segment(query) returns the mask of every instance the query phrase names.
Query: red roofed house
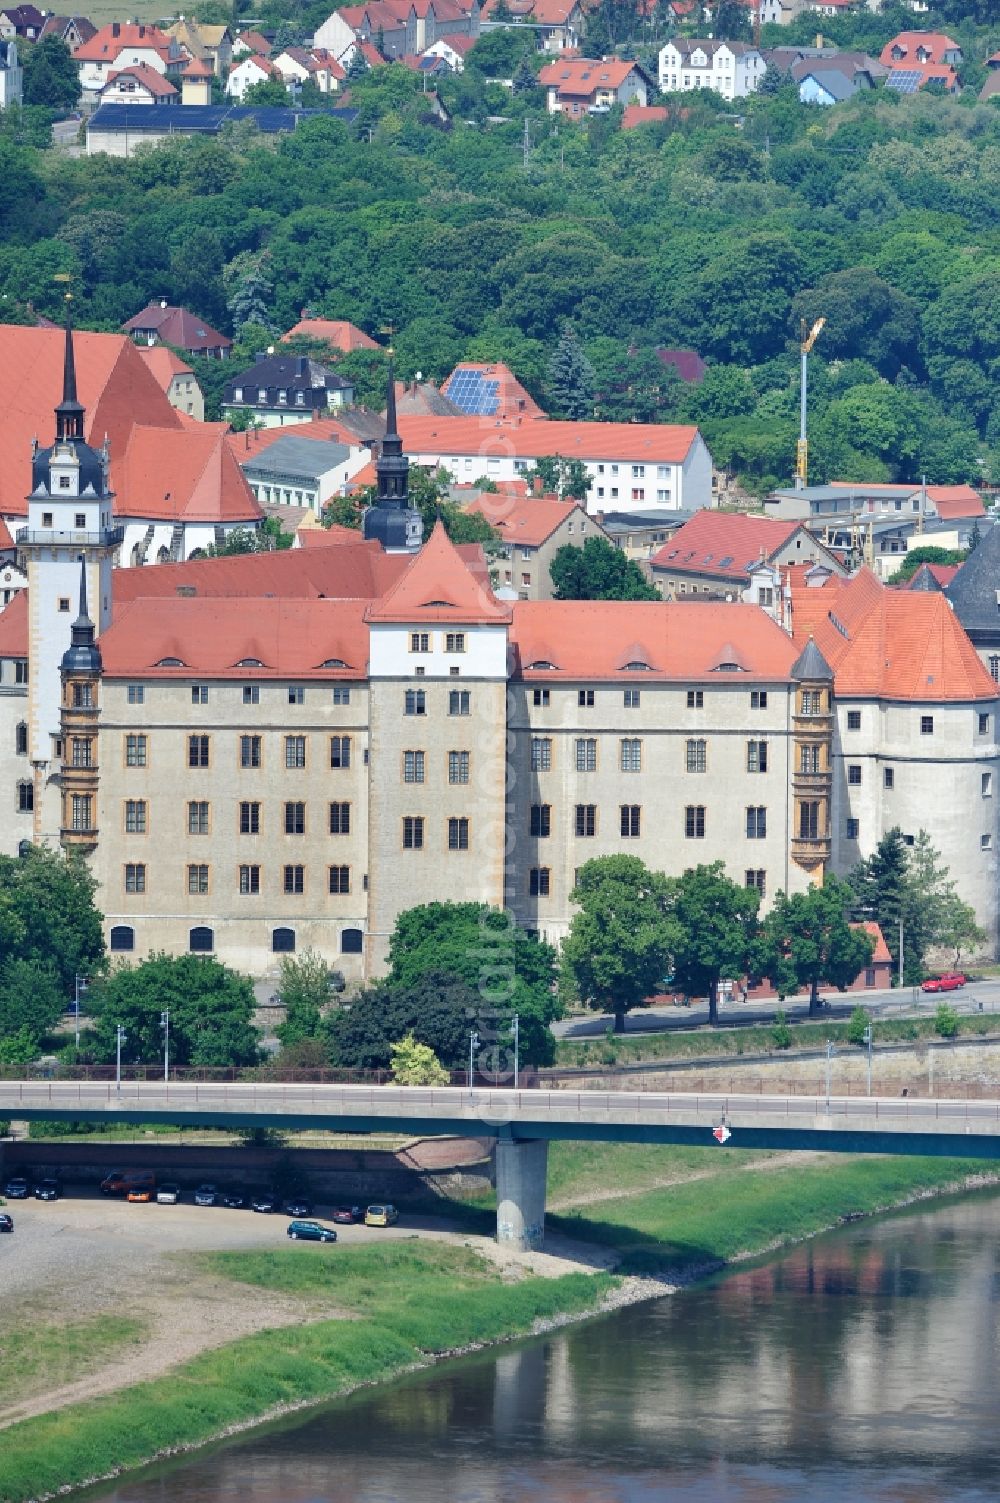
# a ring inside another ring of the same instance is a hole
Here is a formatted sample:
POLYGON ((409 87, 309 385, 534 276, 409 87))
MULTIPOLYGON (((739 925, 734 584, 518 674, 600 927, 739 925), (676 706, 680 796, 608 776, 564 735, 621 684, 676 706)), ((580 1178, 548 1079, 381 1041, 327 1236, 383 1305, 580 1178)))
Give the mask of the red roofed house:
POLYGON ((433 56, 442 58, 454 73, 463 73, 465 64, 465 57, 475 44, 478 37, 454 33, 450 33, 437 38, 421 55, 425 58, 433 56))
MULTIPOLYGON (((580 45, 585 24, 585 8, 576 0, 509 0, 507 8, 514 24, 525 20, 530 23, 543 51, 560 54, 575 49, 580 45)), ((482 8, 484 20, 500 24, 495 15, 500 0, 486 0, 482 8)))
POLYGON ((633 102, 645 107, 653 83, 638 63, 614 59, 594 60, 575 58, 553 62, 541 70, 537 82, 547 90, 547 106, 550 113, 562 113, 573 119, 595 112, 606 112, 616 104, 628 105, 633 102))
POLYGON ((505 597, 523 600, 552 600, 554 592, 550 572, 552 560, 560 548, 567 545, 581 547, 590 538, 608 538, 601 527, 577 502, 538 497, 522 498, 501 492, 487 493, 482 494, 467 507, 468 511, 482 516, 497 530, 504 542, 505 551, 496 571, 497 586, 505 597))
POLYGON ((107 81, 99 91, 98 97, 100 104, 127 104, 131 105, 176 104, 181 99, 178 90, 166 77, 148 64, 144 63, 130 66, 119 71, 109 73, 107 81))
POLYGON ((234 39, 232 47, 232 55, 234 59, 254 54, 264 57, 269 57, 273 49, 271 44, 260 32, 252 30, 245 30, 237 35, 234 39))
POLYGON ((242 57, 233 64, 225 83, 225 91, 228 97, 241 102, 247 89, 254 85, 272 79, 285 83, 283 75, 269 59, 255 54, 250 54, 242 57))
POLYGON ((166 77, 178 78, 189 57, 176 39, 168 36, 156 26, 147 23, 113 22, 99 29, 93 36, 74 50, 73 56, 79 67, 80 82, 85 101, 96 101, 110 74, 132 66, 144 64, 166 77))
POLYGON ((624 110, 621 121, 621 129, 632 129, 643 124, 661 124, 666 123, 668 116, 668 109, 664 106, 627 105, 624 110))
POLYGON ((303 47, 289 46, 270 60, 285 82, 302 84, 308 80, 313 81, 322 93, 332 93, 338 90, 346 77, 345 70, 333 55, 322 48, 311 51, 303 47))
POLYGON ((186 309, 170 305, 164 300, 149 304, 122 326, 138 345, 153 346, 160 343, 172 345, 190 355, 225 358, 232 347, 232 340, 186 309))
POLYGON ((586 508, 592 513, 639 505, 691 509, 712 505, 712 462, 708 449, 696 427, 685 425, 556 421, 545 418, 424 417, 400 414, 399 428, 413 463, 446 469, 457 483, 465 484, 483 478, 499 483, 528 477, 538 458, 557 456, 582 462, 591 478, 586 508))
POLYGON ((378 46, 374 56, 378 61, 397 60, 421 55, 442 36, 478 36, 480 9, 478 0, 414 0, 368 0, 363 4, 349 5, 334 11, 315 32, 314 45, 329 50, 344 66, 348 66, 356 50, 378 46))
POLYGON ((305 308, 299 321, 281 337, 283 342, 289 342, 299 338, 322 341, 345 354, 360 349, 379 349, 377 342, 355 325, 347 321, 313 317, 305 308))
POLYGON ((933 81, 943 84, 949 93, 958 90, 958 68, 964 59, 961 49, 954 40, 942 33, 915 31, 906 31, 898 34, 885 45, 880 55, 880 62, 891 69, 885 85, 909 94, 933 81))
POLYGON ((780 521, 753 514, 702 510, 684 524, 650 560, 651 579, 665 598, 745 599, 761 605, 781 619, 781 586, 777 571, 786 566, 819 563, 838 574, 845 572, 833 554, 800 523, 780 521))
POLYGON ((147 368, 151 372, 170 403, 176 410, 200 422, 204 420, 204 398, 192 369, 167 346, 159 345, 139 347, 139 354, 147 368))
POLYGON ((540 418, 546 415, 507 365, 502 362, 481 363, 462 361, 447 378, 440 388, 445 397, 465 413, 502 418, 540 418))

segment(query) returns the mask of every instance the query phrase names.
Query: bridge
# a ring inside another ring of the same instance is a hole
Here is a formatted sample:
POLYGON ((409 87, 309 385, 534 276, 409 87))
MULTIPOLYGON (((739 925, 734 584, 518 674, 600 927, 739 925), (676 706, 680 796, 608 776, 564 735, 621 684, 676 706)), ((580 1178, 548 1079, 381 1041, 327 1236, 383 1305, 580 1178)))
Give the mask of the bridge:
POLYGON ((658 1144, 712 1145, 716 1129, 728 1148, 949 1156, 990 1159, 1000 1157, 1000 1100, 801 1096, 474 1088, 258 1083, 33 1081, 0 1082, 0 1118, 81 1120, 374 1133, 492 1137, 496 1139, 497 1239, 522 1247, 539 1246, 543 1236, 548 1142, 560 1139, 658 1144))

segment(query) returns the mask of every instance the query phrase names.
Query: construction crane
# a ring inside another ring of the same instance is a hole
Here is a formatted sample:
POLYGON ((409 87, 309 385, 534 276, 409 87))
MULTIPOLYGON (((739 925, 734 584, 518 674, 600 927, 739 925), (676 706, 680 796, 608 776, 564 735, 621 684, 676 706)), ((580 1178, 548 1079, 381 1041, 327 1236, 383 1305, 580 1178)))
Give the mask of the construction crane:
POLYGON ((802 490, 806 487, 808 476, 807 401, 807 371, 808 357, 812 350, 816 340, 826 322, 825 317, 820 317, 807 332, 805 321, 801 320, 800 331, 801 374, 800 391, 800 433, 797 449, 797 458, 795 478, 795 490, 802 490))

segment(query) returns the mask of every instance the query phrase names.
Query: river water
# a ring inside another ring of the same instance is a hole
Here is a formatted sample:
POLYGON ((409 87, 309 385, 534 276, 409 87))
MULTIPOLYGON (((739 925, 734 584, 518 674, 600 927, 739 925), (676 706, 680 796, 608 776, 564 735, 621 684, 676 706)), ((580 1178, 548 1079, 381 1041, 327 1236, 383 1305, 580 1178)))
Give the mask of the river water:
POLYGON ((306 1420, 266 1429, 88 1496, 103 1503, 544 1503, 874 1503, 995 1503, 1000 1496, 1000 1354, 998 1347, 1000 1197, 986 1195, 855 1226, 692 1290, 519 1345, 450 1364, 316 1411, 306 1420))

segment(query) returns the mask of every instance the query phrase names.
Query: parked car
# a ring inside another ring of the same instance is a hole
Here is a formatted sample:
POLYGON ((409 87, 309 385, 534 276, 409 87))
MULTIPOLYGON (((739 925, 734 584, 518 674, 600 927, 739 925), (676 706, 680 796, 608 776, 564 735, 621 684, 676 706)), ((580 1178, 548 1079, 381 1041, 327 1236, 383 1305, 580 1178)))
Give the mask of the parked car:
POLYGON ((12 1233, 14 1229, 14 1225, 12 1217, 6 1213, 0 1213, 0 1234, 5 1233, 12 1233))
POLYGON ((139 1171, 112 1171, 100 1184, 101 1193, 105 1195, 127 1195, 134 1188, 149 1188, 155 1191, 156 1181, 155 1174, 149 1170, 139 1171))
POLYGON ((165 1182, 157 1189, 155 1197, 157 1203, 164 1204, 177 1204, 180 1198, 180 1191, 178 1185, 172 1182, 165 1182))
POLYGON ((21 1176, 15 1176, 8 1181, 4 1189, 5 1196, 10 1199, 28 1199, 30 1192, 28 1180, 21 1176))
POLYGON ((387 1204, 374 1204, 368 1206, 364 1218, 364 1225, 375 1227, 387 1227, 398 1220, 398 1212, 394 1206, 387 1204))
POLYGON ((967 978, 961 973, 947 973, 940 976, 927 978, 922 984, 922 990, 929 993, 948 992, 964 987, 967 978))
POLYGON ((227 1208, 236 1209, 240 1209, 244 1207, 246 1202, 244 1196, 237 1192, 224 1192, 221 1198, 221 1204, 227 1208))
POLYGON ((287 1235, 294 1240, 310 1240, 324 1242, 336 1242, 338 1233, 332 1228, 324 1226, 315 1221, 295 1219, 290 1222, 287 1229, 287 1235))
POLYGON ((214 1184, 206 1182, 199 1186, 195 1191, 194 1202, 196 1206, 213 1206, 218 1203, 219 1195, 218 1187, 214 1184))
POLYGON ((336 1223, 347 1224, 360 1223, 364 1217, 364 1212, 360 1206, 354 1205, 352 1206, 338 1206, 333 1208, 330 1214, 330 1219, 336 1223))
POLYGON ((251 1200, 251 1207, 252 1211, 265 1214, 272 1213, 278 1210, 279 1202, 278 1198, 272 1191, 255 1194, 251 1200))
POLYGON ((293 1196, 285 1201, 283 1208, 284 1213, 292 1217, 309 1217, 312 1213, 312 1203, 301 1196, 293 1196))
POLYGON ((54 1201, 60 1199, 62 1192, 61 1184, 56 1177, 46 1177, 39 1181, 34 1190, 34 1195, 37 1200, 46 1201, 54 1201))
POLYGON ((127 1203, 152 1203, 155 1193, 155 1185, 151 1183, 144 1184, 136 1183, 129 1187, 126 1196, 127 1203))

